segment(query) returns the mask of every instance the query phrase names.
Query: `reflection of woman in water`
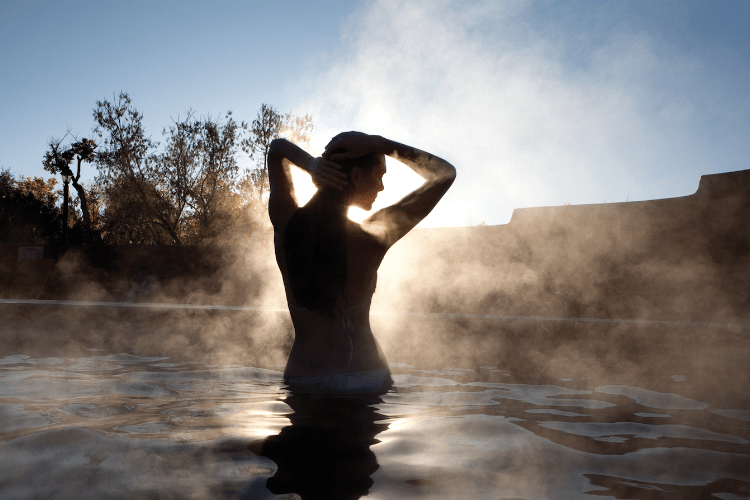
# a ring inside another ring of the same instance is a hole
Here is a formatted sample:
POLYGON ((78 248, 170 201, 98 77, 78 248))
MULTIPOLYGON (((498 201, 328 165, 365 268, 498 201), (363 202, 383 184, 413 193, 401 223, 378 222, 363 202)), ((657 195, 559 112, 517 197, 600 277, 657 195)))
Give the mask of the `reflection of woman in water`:
POLYGON ((387 418, 378 412, 374 406, 383 402, 378 395, 361 395, 345 397, 322 397, 318 394, 291 393, 284 401, 294 410, 288 416, 292 425, 283 428, 278 435, 250 443, 248 449, 258 455, 267 457, 277 463, 278 468, 274 475, 267 480, 266 486, 273 494, 298 493, 302 499, 357 499, 367 494, 373 483, 371 476, 379 467, 376 457, 370 447, 379 442, 375 436, 388 428, 387 418))
POLYGON ((388 249, 408 232, 432 210, 455 180, 455 168, 444 160, 419 150, 381 137, 347 131, 332 138, 322 158, 314 158, 290 142, 279 138, 271 143, 268 159, 270 187, 269 214, 273 225, 276 257, 284 282, 288 304, 295 331, 295 339, 284 373, 285 380, 292 386, 374 391, 383 390, 390 382, 389 367, 370 329, 369 310, 376 283, 377 270, 388 249), (349 205, 371 210, 379 191, 383 190, 382 178, 386 171, 384 154, 401 161, 426 180, 423 185, 392 206, 381 209, 359 224, 347 219, 349 205), (318 191, 305 206, 299 207, 294 195, 289 162, 310 172, 318 191))

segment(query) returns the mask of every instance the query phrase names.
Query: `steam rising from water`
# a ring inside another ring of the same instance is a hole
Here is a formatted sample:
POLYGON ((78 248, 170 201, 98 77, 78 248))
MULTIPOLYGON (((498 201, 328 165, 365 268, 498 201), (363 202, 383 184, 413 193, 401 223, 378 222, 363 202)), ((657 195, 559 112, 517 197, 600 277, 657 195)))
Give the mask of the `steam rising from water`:
MULTIPOLYGON (((711 387, 717 374, 742 361, 747 353, 716 348, 745 338, 748 324, 746 273, 750 264, 750 238, 744 225, 750 211, 747 172, 704 178, 698 194, 681 199, 591 207, 564 207, 519 211, 511 225, 416 230, 393 247, 382 263, 373 308, 372 327, 390 361, 429 367, 494 365, 541 380, 569 378, 579 365, 611 386, 650 377, 641 368, 651 365, 664 349, 674 352, 696 372, 706 373, 706 387, 711 387), (508 321, 478 317, 410 316, 405 313, 517 316, 667 321, 663 324, 508 321), (689 325, 696 322, 739 326, 689 325)), ((238 247, 115 247, 71 249, 59 259, 45 289, 46 298, 82 301, 122 301, 250 307, 272 311, 48 307, 2 305, 6 320, 2 333, 6 354, 26 354, 30 350, 50 354, 94 348, 144 355, 157 355, 281 369, 294 339, 270 232, 238 247)), ((746 393, 747 378, 711 390, 717 398, 746 393)))
MULTIPOLYGON (((365 4, 341 31, 345 53, 323 71, 300 78, 310 95, 300 108, 310 111, 317 121, 314 145, 320 152, 330 137, 343 130, 361 130, 410 144, 447 159, 459 169, 456 184, 421 227, 462 225, 469 214, 490 224, 507 223, 514 208, 521 207, 639 200, 683 196, 695 191, 694 179, 704 174, 745 168, 749 152, 744 134, 748 97, 725 89, 732 82, 707 72, 706 61, 659 38, 626 16, 617 15, 617 3, 603 3, 570 10, 564 2, 401 1, 381 0, 365 4)), ((402 182, 408 170, 395 163, 387 165, 395 186, 402 182)))

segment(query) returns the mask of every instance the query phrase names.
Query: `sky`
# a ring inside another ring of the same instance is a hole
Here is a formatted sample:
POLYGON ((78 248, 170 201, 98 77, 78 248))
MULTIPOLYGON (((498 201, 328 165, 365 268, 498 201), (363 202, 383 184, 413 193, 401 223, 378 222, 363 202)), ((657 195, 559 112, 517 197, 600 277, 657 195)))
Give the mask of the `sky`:
MULTIPOLYGON (((423 149, 452 163, 458 171, 455 184, 422 226, 508 223, 514 208, 632 201, 684 196, 695 192, 701 175, 750 169, 750 1, 638 1, 464 0, 274 1, 0 1, 0 167, 17 175, 49 177, 40 164, 49 140, 70 132, 79 137, 92 137, 94 105, 125 91, 143 116, 146 132, 158 141, 164 128, 191 109, 200 115, 218 116, 230 109, 237 120, 251 121, 265 102, 281 111, 312 115, 314 126, 311 154, 320 154, 330 137, 346 129, 376 134, 423 149)), ((374 209, 394 202, 419 185, 420 179, 403 165, 389 161, 384 190, 374 209)), ((301 199, 312 194, 301 170, 295 177, 301 199)), ((85 165, 84 179, 94 179, 95 167, 85 165)))

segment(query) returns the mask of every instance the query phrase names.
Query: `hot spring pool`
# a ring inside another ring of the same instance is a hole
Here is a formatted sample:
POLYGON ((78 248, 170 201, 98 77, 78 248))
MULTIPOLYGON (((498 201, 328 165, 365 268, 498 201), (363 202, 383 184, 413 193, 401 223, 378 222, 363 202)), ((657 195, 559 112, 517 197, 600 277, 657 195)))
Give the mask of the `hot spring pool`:
POLYGON ((640 498, 750 498, 750 409, 743 394, 729 407, 719 407, 709 396, 696 400, 694 373, 652 373, 649 379, 660 378, 660 390, 586 378, 586 366, 569 367, 575 376, 542 383, 494 365, 430 368, 394 363, 394 390, 378 398, 311 398, 286 391, 279 370, 235 366, 103 352, 92 350, 88 356, 63 358, 10 355, 0 359, 0 495, 1 499, 213 498, 337 498, 407 499, 412 498, 640 498))

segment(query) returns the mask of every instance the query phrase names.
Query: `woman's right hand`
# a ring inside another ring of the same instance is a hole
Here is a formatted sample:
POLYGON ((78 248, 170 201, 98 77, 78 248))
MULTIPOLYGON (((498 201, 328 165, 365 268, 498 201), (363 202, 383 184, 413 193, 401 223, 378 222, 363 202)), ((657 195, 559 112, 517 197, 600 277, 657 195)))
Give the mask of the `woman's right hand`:
POLYGON ((346 174, 340 171, 341 167, 336 163, 328 159, 321 157, 312 159, 308 171, 312 178, 314 185, 318 188, 332 188, 340 191, 347 186, 346 174))
POLYGON ((327 144, 323 157, 332 160, 339 160, 360 157, 377 150, 376 136, 369 135, 361 132, 351 131, 341 133, 337 135, 327 144), (345 152, 334 153, 332 152, 343 148, 345 152))

